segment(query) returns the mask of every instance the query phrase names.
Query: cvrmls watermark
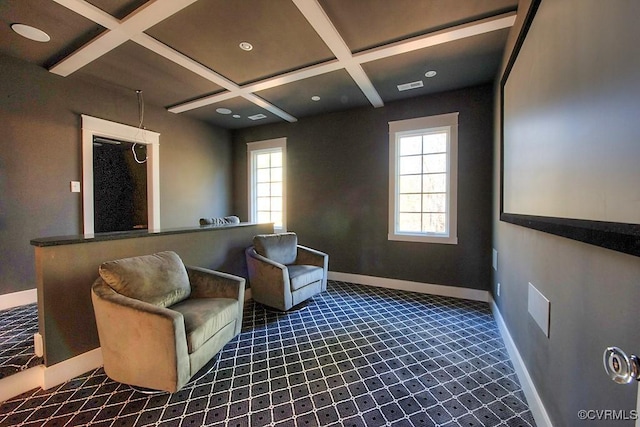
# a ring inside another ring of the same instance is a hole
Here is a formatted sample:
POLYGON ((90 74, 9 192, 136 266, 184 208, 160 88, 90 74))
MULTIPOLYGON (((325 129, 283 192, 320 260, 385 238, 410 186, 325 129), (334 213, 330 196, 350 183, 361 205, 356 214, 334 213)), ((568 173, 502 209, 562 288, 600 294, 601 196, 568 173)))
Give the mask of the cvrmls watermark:
POLYGON ((596 420, 600 421, 604 420, 613 421, 636 420, 640 417, 637 410, 628 410, 596 409, 584 410, 578 410, 578 419, 583 420, 596 420))

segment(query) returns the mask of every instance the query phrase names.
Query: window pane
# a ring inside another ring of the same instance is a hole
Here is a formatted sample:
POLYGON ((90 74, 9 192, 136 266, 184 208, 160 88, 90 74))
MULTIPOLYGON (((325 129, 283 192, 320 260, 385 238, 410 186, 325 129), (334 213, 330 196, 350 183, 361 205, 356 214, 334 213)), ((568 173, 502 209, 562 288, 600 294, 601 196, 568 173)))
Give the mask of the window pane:
POLYGON ((422 191, 421 186, 421 175, 404 175, 400 176, 399 185, 399 193, 419 193, 422 191))
POLYGON ((280 167, 276 168, 272 168, 271 171, 271 180, 272 182, 277 181, 282 181, 282 168, 280 167))
POLYGON ((422 173, 421 160, 421 156, 408 156, 406 157, 401 157, 400 160, 399 171, 399 175, 416 174, 422 173))
POLYGON ((271 217, 270 212, 258 211, 257 214, 257 222, 260 223, 266 223, 271 222, 271 217))
POLYGON ((269 182, 270 180, 270 169, 257 169, 256 174, 256 182, 261 183, 269 182))
POLYGON ((417 195, 399 195, 399 212, 421 212, 421 197, 418 193, 417 195))
POLYGON ((400 148, 400 156, 413 155, 422 154, 422 135, 416 136, 401 137, 399 142, 400 148))
POLYGON ((421 232, 421 214, 417 213, 398 213, 398 231, 403 232, 421 232))
POLYGON ((257 154, 256 157, 256 167, 259 168, 265 168, 269 167, 270 162, 270 155, 266 153, 262 153, 264 154, 257 154))
POLYGON ((446 152, 447 133, 436 133, 434 134, 430 134, 424 135, 423 142, 423 154, 434 153, 441 153, 446 152))
POLYGON ((282 185, 281 181, 276 183, 271 183, 270 185, 271 195, 277 197, 282 197, 283 195, 282 189, 282 185))
POLYGON ((437 194, 425 194, 423 197, 423 212, 446 212, 446 194, 435 193, 437 194))
POLYGON ((274 212, 281 212, 282 210, 282 198, 280 197, 272 197, 271 200, 271 211, 274 212))
POLYGON ((282 167, 282 153, 280 152, 274 152, 270 154, 271 165, 270 163, 271 168, 272 167, 282 167))
POLYGON ((423 191, 427 193, 436 192, 446 192, 446 174, 428 174, 423 176, 423 191))
POLYGON ((270 184, 268 183, 260 183, 256 185, 256 196, 259 197, 267 197, 271 195, 270 192, 270 184))
POLYGON ((271 198, 269 197, 258 197, 257 200, 257 210, 260 211, 269 211, 271 208, 271 198))
POLYGON ((272 212, 271 215, 271 222, 274 222, 274 226, 278 228, 281 228, 283 224, 281 212, 272 212))
POLYGON ((446 233, 446 214, 423 214, 423 227, 422 231, 429 233, 446 233))
POLYGON ((446 154, 431 154, 423 156, 423 161, 424 173, 431 173, 446 172, 446 162, 447 158, 446 154))

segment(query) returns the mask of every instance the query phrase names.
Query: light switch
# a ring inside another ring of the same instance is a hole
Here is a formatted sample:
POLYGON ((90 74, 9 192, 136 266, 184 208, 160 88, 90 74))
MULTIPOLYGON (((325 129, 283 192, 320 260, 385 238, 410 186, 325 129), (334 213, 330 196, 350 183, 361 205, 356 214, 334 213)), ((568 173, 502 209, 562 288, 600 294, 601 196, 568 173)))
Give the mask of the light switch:
POLYGON ((78 193, 81 191, 80 181, 71 181, 70 185, 71 189, 71 192, 78 193))

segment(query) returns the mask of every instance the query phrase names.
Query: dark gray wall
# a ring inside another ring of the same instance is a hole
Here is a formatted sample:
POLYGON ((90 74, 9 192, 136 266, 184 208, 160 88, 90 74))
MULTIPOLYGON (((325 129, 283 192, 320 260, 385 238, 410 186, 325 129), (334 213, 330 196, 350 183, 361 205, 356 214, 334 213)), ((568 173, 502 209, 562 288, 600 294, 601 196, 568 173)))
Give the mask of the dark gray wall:
MULTIPOLYGON (((135 126, 139 123, 136 93, 113 86, 92 86, 81 80, 56 76, 39 67, 5 56, 0 57, 0 295, 35 288, 34 250, 28 241, 40 237, 82 233, 81 193, 70 193, 70 180, 81 180, 82 173, 80 133, 80 113, 135 126)), ((160 133, 160 198, 162 227, 198 226, 198 218, 228 215, 231 207, 232 159, 229 133, 198 121, 170 113, 163 109, 146 105, 144 125, 149 129, 160 133)))
POLYGON ((332 271, 478 289, 488 289, 490 282, 491 250, 491 180, 492 174, 493 94, 491 85, 472 88, 388 104, 381 109, 366 108, 302 119, 294 124, 267 125, 233 132, 235 174, 234 187, 235 213, 247 221, 247 166, 246 143, 279 137, 287 137, 287 229, 298 233, 301 243, 327 252, 330 256, 329 267, 332 271), (389 160, 388 121, 446 113, 459 111, 458 245, 397 242, 388 240, 389 160))
MULTIPOLYGON (((555 426, 633 426, 635 421, 580 421, 577 414, 580 409, 635 409, 638 385, 620 386, 610 381, 603 370, 602 353, 607 346, 616 345, 631 353, 640 351, 640 330, 637 324, 637 303, 640 299, 640 258, 505 223, 499 221, 499 199, 494 200, 494 244, 499 253, 498 271, 493 280, 494 286, 501 282, 501 296, 495 296, 497 303, 552 421, 555 426), (550 300, 550 337, 546 338, 527 311, 527 288, 530 281, 550 300)), ((593 40, 604 26, 617 60, 602 64, 608 71, 615 70, 617 84, 636 92, 639 87, 636 68, 630 67, 631 61, 628 55, 639 55, 635 41, 640 35, 637 23, 640 5, 636 2, 619 0, 603 3, 597 0, 543 0, 530 33, 538 41, 535 46, 541 61, 547 58, 561 58, 579 63, 592 63, 598 60, 592 47, 601 45, 602 40, 593 40)), ((568 72, 574 65, 557 61, 553 71, 542 84, 560 87, 553 105, 540 105, 542 112, 553 110, 553 120, 540 120, 541 114, 533 114, 517 119, 525 125, 535 124, 541 132, 555 132, 558 122, 570 127, 562 131, 579 138, 583 150, 596 150, 604 146, 614 149, 606 139, 596 138, 621 106, 612 95, 598 85, 588 85, 577 88, 575 84, 560 85, 578 78, 587 80, 597 79, 601 73, 600 67, 579 69, 583 76, 576 76, 568 72), (603 111, 600 122, 575 124, 576 104, 583 99, 597 100, 598 105, 610 104, 610 109, 603 111), (599 132, 584 132, 595 126, 599 132)), ((633 134, 636 145, 640 140, 640 129, 636 121, 623 121, 624 132, 633 134)), ((550 173, 562 176, 569 165, 548 165, 550 173)), ((521 1, 518 22, 522 20, 530 1, 521 1)), ((499 164, 496 160, 494 188, 499 189, 499 164)), ((499 139, 496 135, 496 153, 500 152, 499 139)), ((516 37, 517 26, 512 33, 511 44, 516 37)), ((515 75, 519 80, 527 76, 515 75)))

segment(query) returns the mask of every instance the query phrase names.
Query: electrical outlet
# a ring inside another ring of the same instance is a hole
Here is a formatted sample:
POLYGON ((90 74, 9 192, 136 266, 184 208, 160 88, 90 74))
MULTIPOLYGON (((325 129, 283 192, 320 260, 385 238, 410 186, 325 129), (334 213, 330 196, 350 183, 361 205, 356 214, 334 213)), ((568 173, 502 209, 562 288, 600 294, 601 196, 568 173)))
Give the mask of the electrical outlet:
POLYGON ((78 193, 81 191, 80 182, 78 181, 71 181, 70 186, 71 192, 78 193))
POLYGON ((496 294, 499 298, 500 295, 501 285, 498 281, 496 288, 496 294))

